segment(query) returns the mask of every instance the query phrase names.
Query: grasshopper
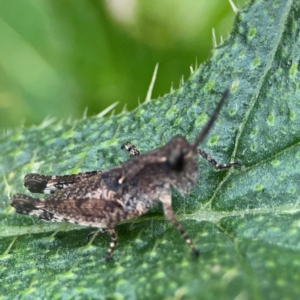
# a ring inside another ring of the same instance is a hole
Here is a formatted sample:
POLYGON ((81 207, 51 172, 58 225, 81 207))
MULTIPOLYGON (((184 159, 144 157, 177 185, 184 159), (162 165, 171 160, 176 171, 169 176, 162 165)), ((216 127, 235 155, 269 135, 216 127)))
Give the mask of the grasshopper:
POLYGON ((163 206, 164 215, 177 229, 194 254, 198 256, 199 252, 185 230, 177 220, 172 207, 171 189, 175 188, 182 194, 188 194, 198 181, 198 154, 210 162, 216 169, 227 169, 240 164, 239 162, 232 162, 228 164, 219 164, 210 156, 198 147, 199 143, 203 140, 214 123, 229 93, 229 88, 223 92, 221 99, 210 118, 195 140, 190 144, 183 136, 175 136, 164 146, 143 154, 139 152, 135 146, 127 142, 121 147, 128 151, 133 158, 118 166, 109 169, 62 176, 50 176, 31 173, 26 175, 24 179, 24 186, 33 193, 46 193, 51 195, 44 200, 21 194, 15 194, 11 200, 11 205, 16 209, 17 213, 37 216, 40 219, 47 221, 65 221, 82 225, 94 227, 109 234, 111 239, 109 247, 106 253, 106 260, 109 261, 117 243, 116 226, 121 222, 144 214, 160 201, 163 206))

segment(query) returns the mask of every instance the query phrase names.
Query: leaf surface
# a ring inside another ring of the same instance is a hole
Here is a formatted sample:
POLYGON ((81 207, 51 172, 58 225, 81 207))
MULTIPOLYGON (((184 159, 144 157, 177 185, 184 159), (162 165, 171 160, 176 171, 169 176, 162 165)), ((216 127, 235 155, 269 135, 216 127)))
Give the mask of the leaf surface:
POLYGON ((253 1, 238 14, 232 33, 224 43, 213 51, 212 58, 195 71, 181 88, 153 101, 142 104, 136 110, 115 116, 86 118, 69 124, 42 124, 36 127, 22 128, 1 139, 0 172, 4 179, 1 183, 0 222, 0 290, 3 297, 48 298, 147 299, 153 298, 168 299, 295 299, 299 295, 300 237, 299 227, 300 133, 299 48, 300 4, 297 0, 253 1), (223 90, 231 85, 231 94, 217 122, 201 147, 221 163, 225 163, 232 159, 241 161, 244 167, 221 172, 215 170, 199 157, 200 176, 199 183, 189 196, 182 197, 174 190, 173 205, 178 217, 202 253, 198 259, 194 258, 177 232, 163 217, 161 207, 157 208, 141 218, 117 227, 119 243, 112 262, 106 263, 103 257, 110 241, 105 234, 98 236, 90 246, 84 240, 90 229, 77 227, 73 225, 44 223, 23 215, 17 215, 9 205, 9 195, 18 192, 28 192, 21 186, 25 173, 37 171, 44 174, 63 174, 111 167, 126 160, 128 156, 119 149, 127 139, 136 145, 142 153, 164 144, 174 135, 180 134, 192 141, 208 119, 223 90))

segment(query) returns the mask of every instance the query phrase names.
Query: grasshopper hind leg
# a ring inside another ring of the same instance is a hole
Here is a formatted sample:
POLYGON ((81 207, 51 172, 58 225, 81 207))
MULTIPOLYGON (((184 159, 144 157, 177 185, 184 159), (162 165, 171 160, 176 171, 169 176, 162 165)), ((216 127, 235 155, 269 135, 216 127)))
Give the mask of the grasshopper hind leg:
POLYGON ((97 171, 93 171, 82 173, 67 175, 58 176, 44 175, 33 173, 27 174, 24 178, 24 185, 30 192, 35 193, 54 194, 57 190, 61 190, 65 188, 69 187, 86 179, 101 173, 103 171, 99 170, 97 171))

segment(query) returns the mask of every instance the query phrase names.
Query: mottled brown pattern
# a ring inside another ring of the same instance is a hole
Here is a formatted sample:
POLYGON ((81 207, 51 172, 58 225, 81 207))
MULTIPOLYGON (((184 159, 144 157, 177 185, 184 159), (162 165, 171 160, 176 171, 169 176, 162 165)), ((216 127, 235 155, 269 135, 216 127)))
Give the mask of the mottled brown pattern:
POLYGON ((33 215, 47 221, 65 221, 105 229, 109 234, 111 238, 110 246, 106 254, 106 258, 108 261, 117 243, 117 238, 114 228, 120 222, 144 214, 160 200, 163 204, 165 217, 176 227, 194 254, 200 253, 194 246, 190 238, 176 218, 172 209, 171 189, 175 188, 182 194, 188 194, 198 181, 198 153, 205 158, 217 168, 228 168, 238 163, 234 162, 227 165, 220 165, 207 154, 201 150, 197 149, 198 144, 205 136, 215 120, 225 99, 228 94, 227 90, 223 96, 213 115, 193 144, 189 144, 184 137, 176 136, 164 146, 141 155, 134 145, 127 143, 122 146, 135 158, 128 161, 119 166, 103 171, 96 171, 74 175, 58 176, 47 176, 35 174, 25 175, 24 184, 31 192, 40 192, 51 191, 52 195, 45 200, 41 200, 20 194, 14 195, 10 203, 18 213, 33 215))
POLYGON ((102 172, 101 170, 96 170, 98 171, 94 171, 88 172, 75 174, 59 176, 43 175, 32 173, 27 174, 24 178, 24 184, 26 188, 30 191, 34 193, 40 193, 51 194, 55 193, 58 189, 62 189, 68 187, 94 175, 98 174, 102 172))

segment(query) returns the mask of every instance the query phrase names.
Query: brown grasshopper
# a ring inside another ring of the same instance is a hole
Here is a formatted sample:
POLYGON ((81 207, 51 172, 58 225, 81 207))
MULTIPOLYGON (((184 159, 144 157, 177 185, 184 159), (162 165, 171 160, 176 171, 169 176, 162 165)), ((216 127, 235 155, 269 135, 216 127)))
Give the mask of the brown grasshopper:
POLYGON ((53 194, 44 200, 21 194, 15 194, 11 200, 11 204, 19 214, 35 215, 40 219, 48 221, 64 221, 98 228, 98 230, 105 230, 110 236, 111 240, 110 245, 106 253, 106 260, 110 259, 111 255, 117 244, 117 236, 115 230, 116 225, 122 221, 136 217, 144 214, 156 204, 162 202, 165 216, 178 230, 195 255, 199 254, 185 230, 177 220, 172 208, 171 188, 175 188, 182 194, 188 194, 198 181, 198 154, 202 156, 218 169, 226 169, 241 163, 235 162, 227 164, 219 164, 206 153, 197 148, 199 144, 207 134, 215 121, 225 100, 228 96, 230 90, 223 92, 221 100, 209 120, 191 145, 183 136, 175 136, 164 146, 141 155, 134 145, 127 143, 122 146, 135 158, 120 165, 107 170, 60 176, 50 176, 35 174, 27 174, 24 179, 24 185, 32 192, 53 194))

